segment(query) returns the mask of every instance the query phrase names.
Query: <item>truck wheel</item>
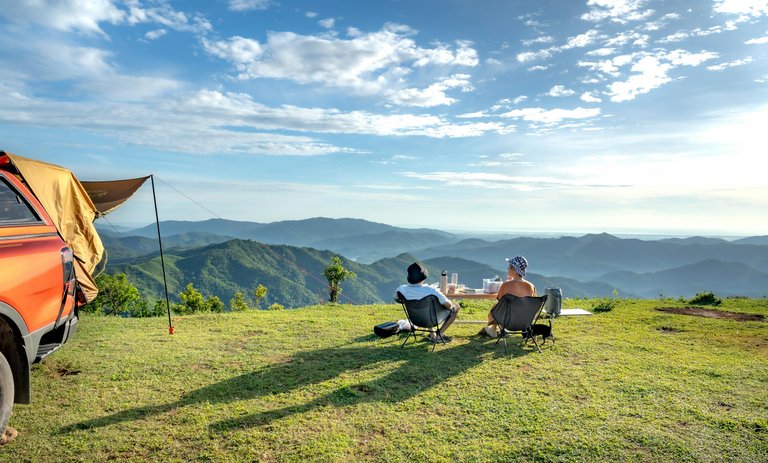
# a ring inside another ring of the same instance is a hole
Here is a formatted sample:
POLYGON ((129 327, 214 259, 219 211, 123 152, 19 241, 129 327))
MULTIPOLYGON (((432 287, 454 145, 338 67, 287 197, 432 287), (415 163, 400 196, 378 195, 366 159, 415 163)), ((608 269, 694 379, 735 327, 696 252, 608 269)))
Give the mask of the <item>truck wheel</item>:
POLYGON ((14 401, 14 383, 11 368, 4 355, 0 352, 0 436, 4 433, 12 412, 12 409, 14 401))

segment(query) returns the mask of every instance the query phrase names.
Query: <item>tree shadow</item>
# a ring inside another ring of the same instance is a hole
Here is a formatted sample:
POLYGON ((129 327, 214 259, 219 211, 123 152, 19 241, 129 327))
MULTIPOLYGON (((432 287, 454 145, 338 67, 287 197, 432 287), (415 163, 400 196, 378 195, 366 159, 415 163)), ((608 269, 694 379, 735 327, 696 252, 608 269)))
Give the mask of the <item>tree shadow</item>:
MULTIPOLYGON (((106 416, 84 421, 60 428, 59 433, 66 433, 144 419, 185 407, 203 403, 224 404, 288 393, 344 375, 379 367, 386 363, 396 364, 387 374, 372 380, 341 386, 322 396, 305 403, 271 410, 266 410, 210 424, 211 431, 220 431, 253 426, 261 426, 293 414, 302 413, 326 406, 346 406, 369 402, 396 403, 413 397, 442 383, 481 363, 488 353, 497 358, 518 356, 531 352, 512 342, 506 355, 502 346, 495 346, 488 339, 472 338, 470 342, 439 347, 431 353, 431 343, 424 341, 409 342, 405 349, 398 348, 398 337, 393 337, 388 346, 366 342, 364 346, 354 342, 340 346, 299 352, 285 362, 274 364, 189 392, 175 402, 131 408, 106 416)), ((368 341, 367 335, 360 340, 368 341)))

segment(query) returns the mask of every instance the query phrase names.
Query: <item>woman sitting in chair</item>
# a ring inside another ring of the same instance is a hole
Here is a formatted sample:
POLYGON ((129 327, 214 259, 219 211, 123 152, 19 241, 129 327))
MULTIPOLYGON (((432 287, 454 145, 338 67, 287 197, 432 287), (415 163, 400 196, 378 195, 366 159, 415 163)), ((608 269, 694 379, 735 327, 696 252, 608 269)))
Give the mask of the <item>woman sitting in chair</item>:
MULTIPOLYGON (((504 296, 508 294, 519 297, 536 296, 536 290, 534 285, 525 279, 526 270, 528 265, 526 258, 522 256, 517 256, 511 259, 507 258, 508 266, 508 278, 499 288, 496 299, 499 300, 504 296)), ((488 313, 488 325, 481 330, 480 334, 484 334, 494 338, 498 336, 498 327, 490 312, 488 313)))
POLYGON ((446 342, 450 341, 450 338, 444 335, 445 331, 453 322, 457 317, 460 307, 457 303, 456 305, 437 289, 430 286, 424 285, 428 276, 428 271, 420 262, 415 262, 407 268, 407 280, 409 284, 401 285, 397 290, 406 300, 416 300, 421 299, 429 295, 433 295, 437 297, 441 305, 453 312, 444 323, 440 332, 432 331, 429 337, 431 341, 436 342, 442 338, 446 342))

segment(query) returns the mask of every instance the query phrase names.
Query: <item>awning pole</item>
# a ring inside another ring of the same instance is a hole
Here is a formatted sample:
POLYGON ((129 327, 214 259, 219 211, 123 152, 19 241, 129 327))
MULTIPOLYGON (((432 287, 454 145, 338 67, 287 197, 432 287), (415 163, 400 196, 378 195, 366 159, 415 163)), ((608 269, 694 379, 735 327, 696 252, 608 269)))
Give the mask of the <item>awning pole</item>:
POLYGON ((174 328, 172 324, 170 306, 168 292, 168 288, 164 263, 164 257, 161 237, 157 204, 154 180, 154 176, 150 175, 156 219, 157 234, 160 252, 162 272, 163 276, 165 295, 166 304, 168 316, 168 326, 170 335, 174 334, 174 328))

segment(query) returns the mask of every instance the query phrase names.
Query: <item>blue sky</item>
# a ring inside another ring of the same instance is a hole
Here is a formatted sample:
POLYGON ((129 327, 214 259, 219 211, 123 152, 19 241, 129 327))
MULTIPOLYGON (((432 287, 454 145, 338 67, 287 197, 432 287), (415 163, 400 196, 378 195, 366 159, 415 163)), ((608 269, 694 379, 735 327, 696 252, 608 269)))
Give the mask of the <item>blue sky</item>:
MULTIPOLYGON (((334 1, 220 0, 199 1, 99 0, 0 0, 0 149, 66 166, 84 181, 156 175, 161 220, 200 220, 214 217, 262 222, 313 217, 353 217, 403 226, 516 233, 551 232, 675 233, 743 236, 768 233, 768 148, 768 1, 744 0, 682 1, 622 0, 537 1, 481 0, 334 1)), ((116 224, 150 223, 154 218, 149 187, 110 218, 116 224)))

